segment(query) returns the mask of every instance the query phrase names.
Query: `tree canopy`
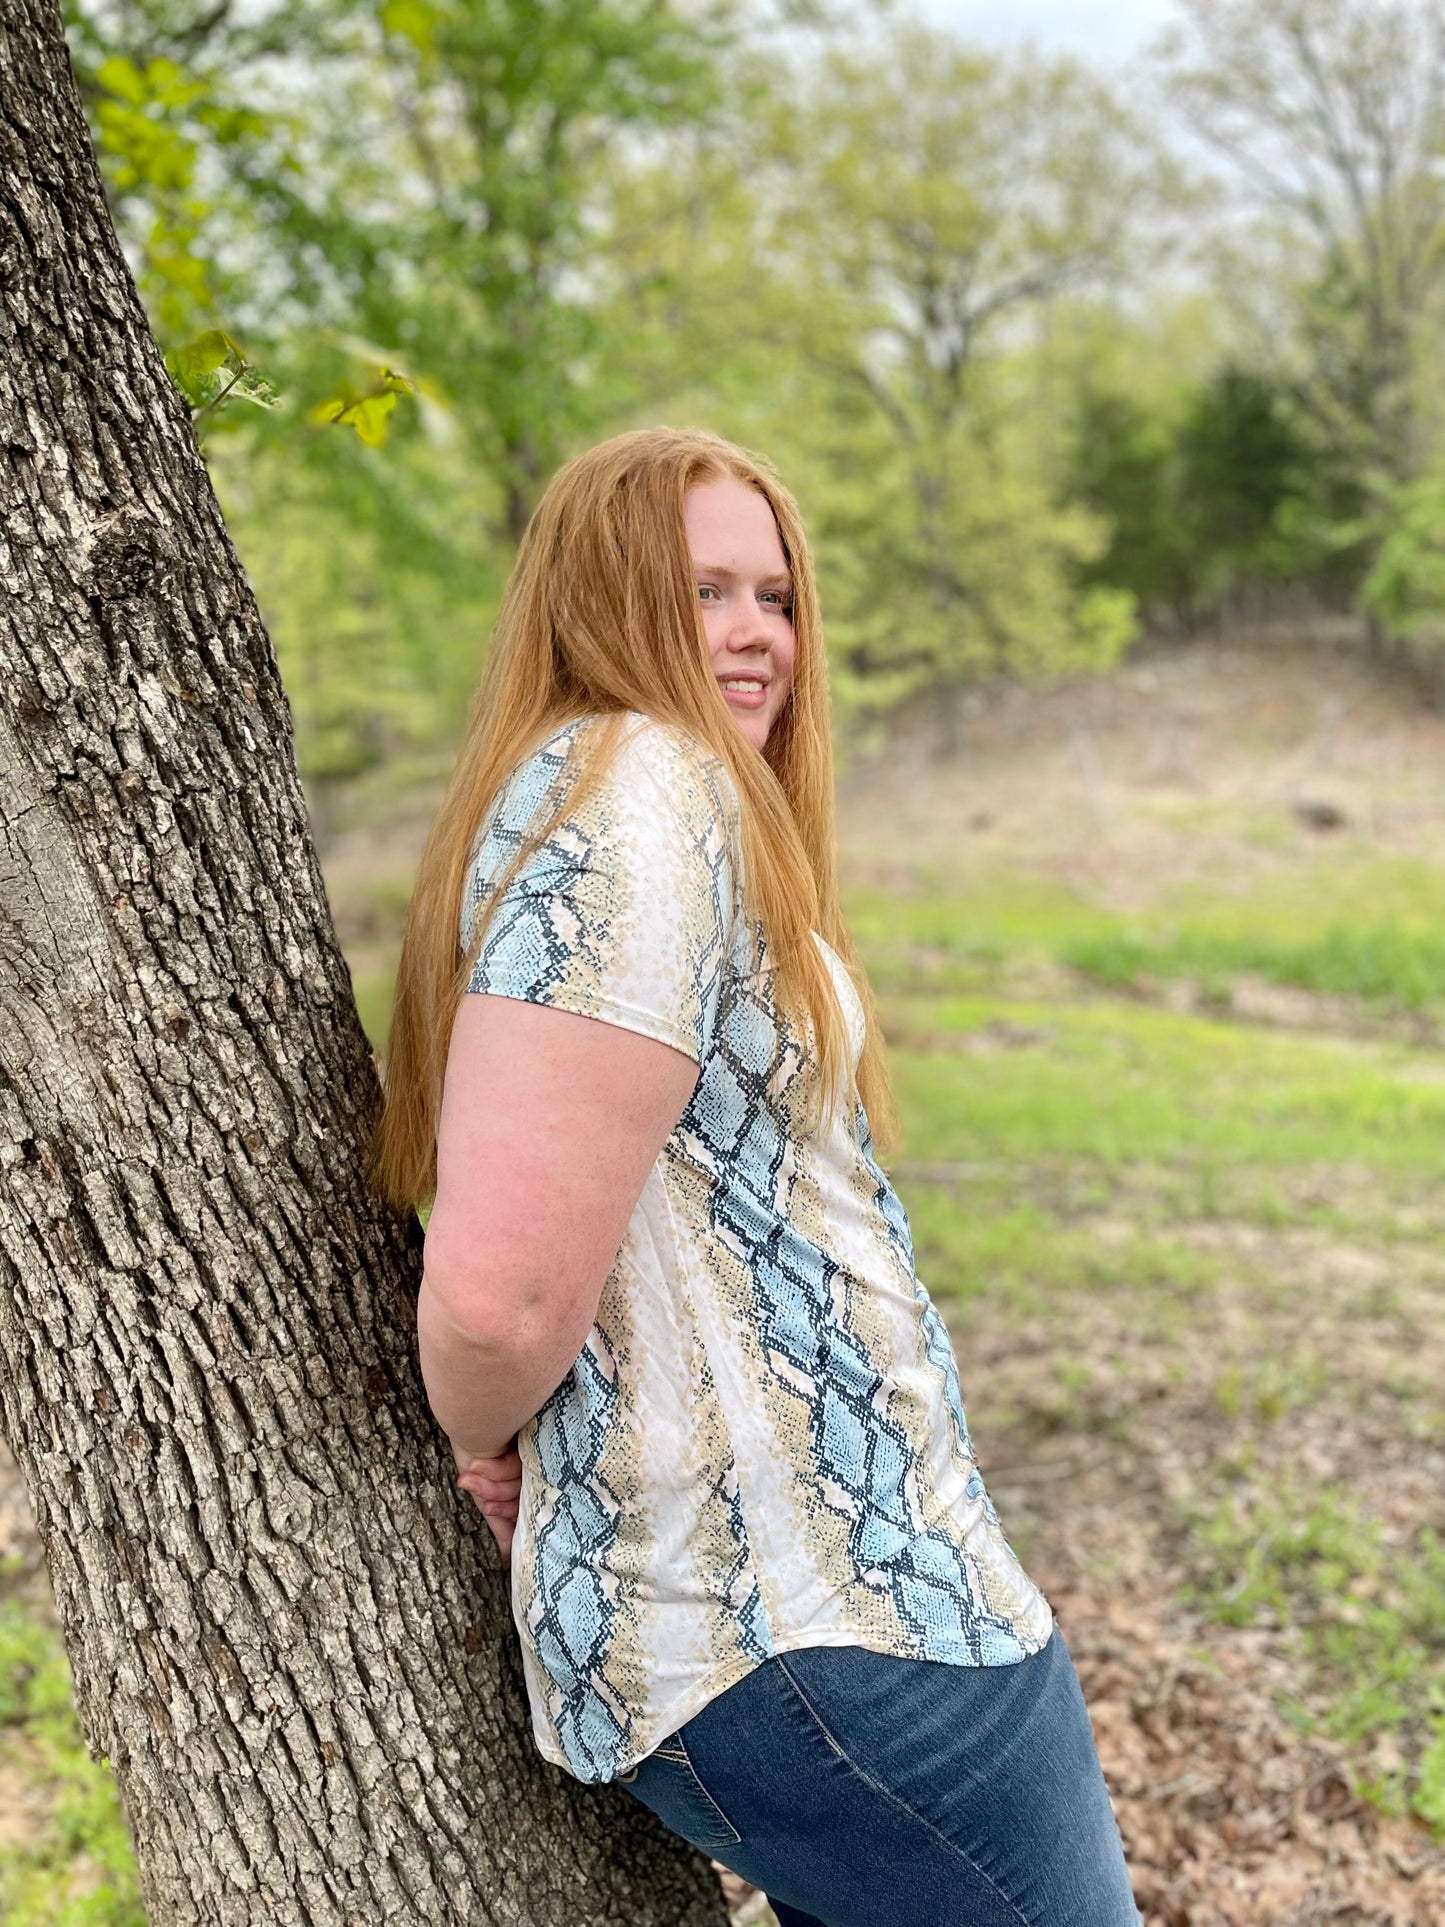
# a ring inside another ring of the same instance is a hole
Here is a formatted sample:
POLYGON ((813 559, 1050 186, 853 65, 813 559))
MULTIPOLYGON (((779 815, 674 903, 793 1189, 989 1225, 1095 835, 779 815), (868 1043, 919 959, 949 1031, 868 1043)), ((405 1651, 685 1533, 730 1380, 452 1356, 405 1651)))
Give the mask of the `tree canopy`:
POLYGON ((1434 375, 1445 250, 1445 16, 1435 0, 1204 3, 1190 0, 1145 72, 1111 75, 1071 58, 979 48, 946 27, 892 7, 758 9, 739 0, 280 0, 245 11, 173 0, 68 0, 71 46, 119 231, 279 641, 311 790, 455 733, 517 536, 555 465, 589 440, 647 419, 698 420, 770 454, 801 498, 817 547, 844 734, 911 696, 1113 661, 1148 624, 1195 626, 1243 586, 1289 583, 1326 603, 1430 633, 1435 564, 1419 528, 1445 443, 1434 375))

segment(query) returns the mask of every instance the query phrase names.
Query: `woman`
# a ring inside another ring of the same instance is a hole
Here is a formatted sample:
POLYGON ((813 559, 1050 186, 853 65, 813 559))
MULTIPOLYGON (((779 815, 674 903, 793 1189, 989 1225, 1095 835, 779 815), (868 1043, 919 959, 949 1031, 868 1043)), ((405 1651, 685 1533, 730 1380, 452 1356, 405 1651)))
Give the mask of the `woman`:
POLYGON ((525 534, 455 772, 425 853, 407 925, 374 1174, 398 1203, 434 1194, 418 1317, 422 1367, 432 1408, 510 1569, 535 1737, 542 1755, 584 1781, 619 1780, 679 1833, 766 1891, 782 1927, 1115 1927, 1138 1919, 1077 1679, 1048 1605, 1011 1553, 974 1461, 949 1340, 914 1266, 906 1214, 874 1155, 870 1122, 891 1130, 892 1107, 869 995, 837 905, 826 669, 812 568, 794 501, 760 462, 710 434, 660 429, 621 435, 557 475, 525 534))

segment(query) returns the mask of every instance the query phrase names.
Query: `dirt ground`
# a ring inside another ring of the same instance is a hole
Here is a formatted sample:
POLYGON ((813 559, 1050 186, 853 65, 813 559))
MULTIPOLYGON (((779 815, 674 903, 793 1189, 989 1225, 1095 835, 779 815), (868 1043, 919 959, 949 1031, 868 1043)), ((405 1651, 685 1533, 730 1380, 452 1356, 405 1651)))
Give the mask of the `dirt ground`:
MULTIPOLYGON (((1445 712, 1423 704, 1414 686, 1367 665, 1354 649, 1283 632, 1260 631, 1244 642, 1153 647, 1108 675, 968 696, 945 718, 932 706, 903 723, 906 739, 847 767, 840 788, 840 844, 847 862, 879 834, 911 858, 920 850, 914 839, 1004 836, 1020 854, 1041 856, 1073 872, 1081 866, 1116 880, 1159 846, 1158 824, 1172 802, 1188 805, 1187 844, 1206 862, 1214 852, 1210 838, 1200 838, 1202 804, 1227 828, 1226 810, 1330 803, 1381 847, 1440 855, 1439 832, 1445 824, 1445 712)), ((1185 851, 1169 838, 1170 865, 1185 851)))
MULTIPOLYGON (((991 1388, 985 1406, 1011 1415, 989 1429, 983 1469, 1006 1522, 1026 1518, 1031 1568, 1050 1599, 1077 1664, 1147 1927, 1304 1927, 1317 1922, 1423 1927, 1445 1924, 1445 1854, 1418 1825, 1388 1821, 1353 1795, 1344 1750, 1294 1731, 1278 1708, 1299 1686, 1298 1629, 1211 1625, 1179 1603, 1191 1563, 1177 1520, 1234 1441, 1213 1388, 1228 1360, 1354 1347, 1349 1391, 1305 1401, 1273 1423, 1255 1479, 1268 1484, 1272 1467, 1331 1480, 1348 1468, 1370 1513, 1386 1521, 1438 1516, 1445 1451, 1411 1442, 1391 1420, 1391 1381, 1414 1336, 1416 1369, 1445 1383, 1445 1346, 1438 1319, 1445 1264, 1395 1286, 1389 1314, 1367 1323, 1360 1309, 1382 1261, 1314 1238, 1225 1231, 1242 1280, 1213 1297, 1213 1329, 1197 1334, 1196 1370, 1181 1384, 1163 1350, 1117 1316, 1098 1316, 1073 1341, 1094 1376, 1064 1407, 1034 1395, 1027 1332, 978 1330, 970 1345, 970 1376, 991 1388), (1263 1265, 1273 1305, 1264 1315, 1256 1286, 1263 1265)), ((1036 1348, 1058 1344, 1057 1332, 1036 1331, 1036 1348)), ((1196 1235, 1218 1242, 1219 1226, 1200 1225, 1196 1235)))

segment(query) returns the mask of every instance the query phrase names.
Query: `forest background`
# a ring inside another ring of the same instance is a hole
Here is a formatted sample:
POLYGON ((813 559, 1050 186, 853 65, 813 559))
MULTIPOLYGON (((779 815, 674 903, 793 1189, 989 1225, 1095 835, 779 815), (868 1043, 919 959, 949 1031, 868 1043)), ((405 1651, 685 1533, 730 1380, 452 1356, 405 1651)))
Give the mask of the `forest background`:
MULTIPOLYGON (((1420 1362, 1438 1292, 1439 1013, 1445 1007, 1438 706, 1445 684, 1445 8, 1428 0, 1181 0, 1155 48, 1126 67, 978 44, 905 8, 808 0, 69 0, 66 26, 115 221, 277 647, 315 830, 364 1023, 381 1056, 415 839, 447 773, 519 532, 555 466, 594 439, 642 422, 702 423, 766 454, 798 495, 816 546, 834 687, 850 909, 884 1002, 905 1118, 901 1183, 933 1290, 973 1331, 986 1440, 1018 1475, 1012 1536, 1049 1557, 1048 1440, 1107 1469, 1100 1518, 1130 1489, 1140 1531, 1060 1575, 1051 1595, 1167 1569, 1198 1624, 1254 1635, 1249 1706, 1187 1742, 1219 1772, 1165 1798, 1142 1706, 1181 1731, 1247 1649, 1202 1633, 1155 1656, 1111 1762, 1116 1793, 1141 1747, 1131 1849, 1158 1919, 1312 1919, 1324 1879, 1343 1881, 1390 1842, 1411 1893, 1441 1870, 1409 1853, 1445 1832, 1445 1570, 1437 1480, 1408 1484, 1445 1444, 1438 1377, 1420 1362), (1158 811, 1160 741, 1211 764, 1166 823, 1158 811), (1365 1425, 1389 1503, 1341 1479, 1339 1442, 1365 1425), (1228 1910, 1265 1862, 1302 1883, 1265 1915, 1228 1910), (1251 1780, 1268 1729, 1314 1791, 1251 1780), (900 745, 927 742, 913 790, 888 789, 900 745), (1281 1309, 1305 1294, 1316 1322, 1302 1335, 1281 1309), (1010 1381, 1020 1333, 1034 1332, 1033 1365, 1010 1381), (1029 800, 1048 793, 1069 824, 1045 826, 1029 800), (1204 1813, 1220 1859, 1188 1831, 1204 1813)), ((4 1919, 127 1918, 124 1834, 65 1728, 64 1675, 31 1587, 6 1606, 0 1705, 18 1774, 47 1789, 1 1860, 4 1919)))
POLYGON ((1365 613, 1380 637, 1415 634, 1435 617, 1445 465, 1439 326, 1445 243, 1438 11, 1430 5, 1184 5, 1159 57, 1114 73, 1035 48, 989 52, 893 7, 591 0, 513 6, 478 0, 298 0, 196 9, 184 0, 71 5, 73 51, 119 229, 161 342, 189 395, 231 528, 272 623, 322 837, 335 785, 453 744, 518 534, 556 464, 590 439, 643 420, 701 421, 771 456, 804 502, 818 548, 844 747, 908 697, 943 698, 989 677, 1109 666, 1147 626, 1186 630, 1223 611, 1311 604, 1365 613))

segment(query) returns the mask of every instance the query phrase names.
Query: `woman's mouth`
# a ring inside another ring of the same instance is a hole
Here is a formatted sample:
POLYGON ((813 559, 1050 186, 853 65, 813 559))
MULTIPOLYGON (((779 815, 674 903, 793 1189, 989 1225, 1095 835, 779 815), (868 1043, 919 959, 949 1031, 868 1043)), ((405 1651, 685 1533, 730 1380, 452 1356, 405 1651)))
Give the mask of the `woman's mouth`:
POLYGON ((718 680, 726 698, 734 706, 751 709, 762 707, 766 703, 767 687, 765 680, 758 678, 736 677, 718 680))

